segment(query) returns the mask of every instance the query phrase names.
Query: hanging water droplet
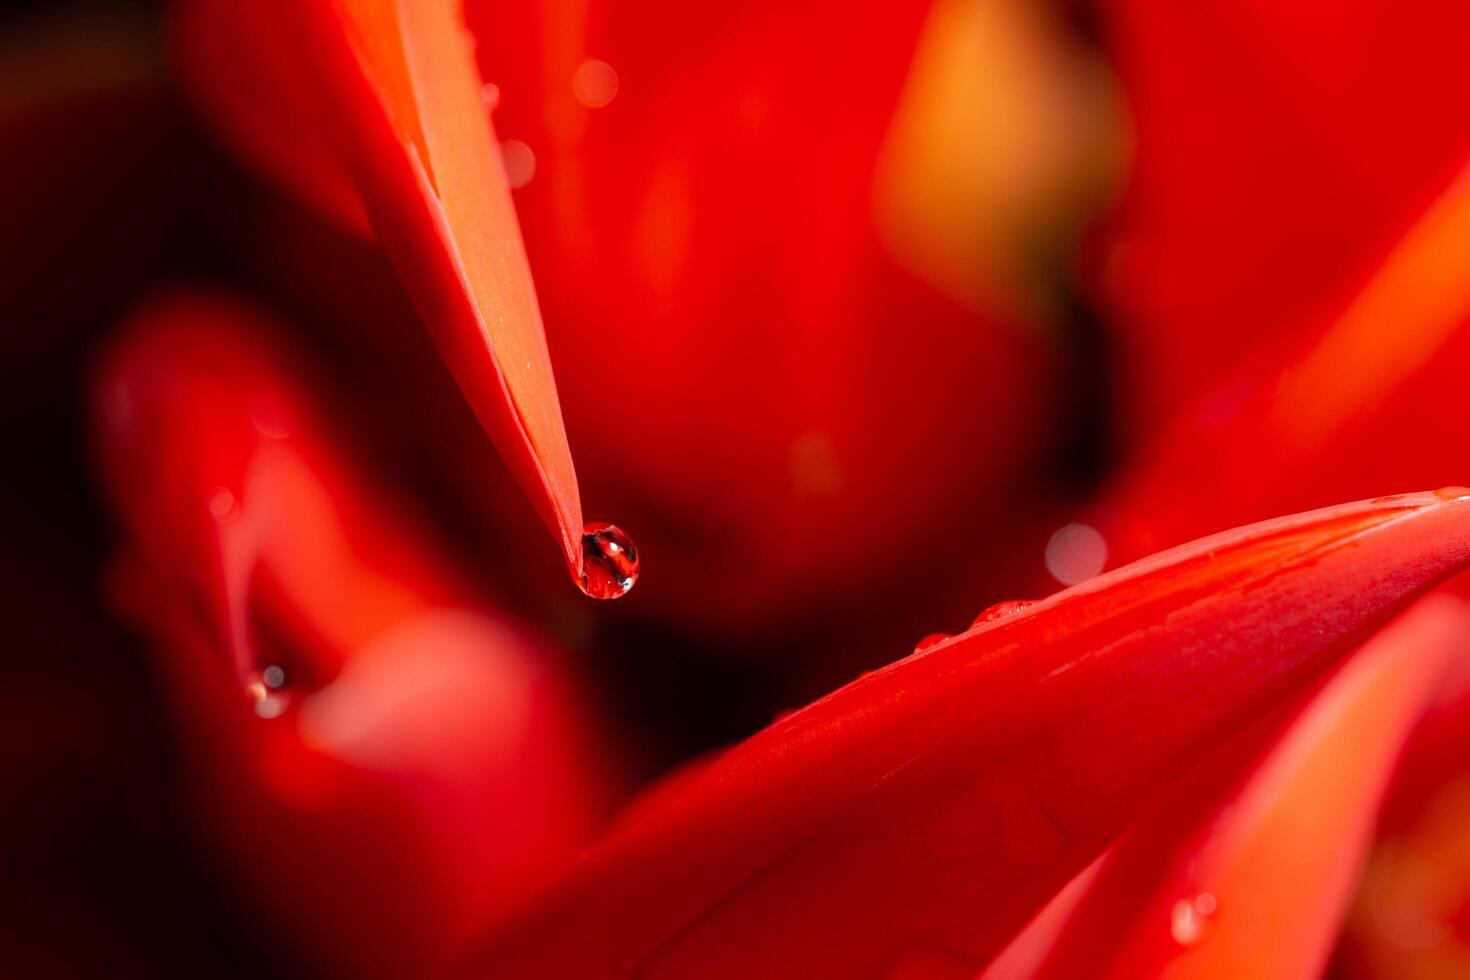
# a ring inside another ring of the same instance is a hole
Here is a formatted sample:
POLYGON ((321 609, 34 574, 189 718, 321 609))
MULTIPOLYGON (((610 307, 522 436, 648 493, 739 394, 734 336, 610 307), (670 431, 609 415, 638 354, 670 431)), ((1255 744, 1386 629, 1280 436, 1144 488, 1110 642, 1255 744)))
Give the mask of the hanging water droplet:
POLYGON ((974 620, 971 624, 972 628, 1003 618, 1018 614, 1028 609, 1036 604, 1036 600, 1024 599, 1020 600, 1009 600, 997 603, 983 610, 974 620))
POLYGON ((1192 897, 1182 898, 1175 902, 1170 911, 1170 932, 1173 939, 1181 945, 1186 946, 1192 945, 1200 940, 1204 933, 1207 919, 1214 914, 1218 906, 1216 896, 1209 892, 1202 892, 1192 897))
POLYGON ((951 634, 936 632, 927 635, 920 640, 914 648, 914 652, 917 653, 924 651, 952 638, 951 634))
POLYGON ((585 594, 594 599, 613 599, 625 595, 636 583, 639 573, 639 560, 636 546, 630 537, 614 525, 603 523, 589 523, 584 528, 582 547, 584 564, 580 585, 585 594))

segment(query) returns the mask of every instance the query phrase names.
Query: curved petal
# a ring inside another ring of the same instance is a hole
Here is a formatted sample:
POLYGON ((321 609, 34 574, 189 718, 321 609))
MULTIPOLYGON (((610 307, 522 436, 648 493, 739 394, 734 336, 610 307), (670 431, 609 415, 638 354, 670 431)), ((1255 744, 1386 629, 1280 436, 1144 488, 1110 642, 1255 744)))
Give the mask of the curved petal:
POLYGON ((1404 604, 1470 561, 1470 495, 1425 493, 1351 504, 1229 532, 1150 558, 992 622, 870 674, 768 728, 636 811, 535 904, 497 933, 471 971, 475 976, 868 976, 903 967, 910 958, 936 959, 977 971, 1066 881, 1097 856, 1145 806, 1193 763, 1313 680, 1404 604))
POLYGON ((1383 493, 1415 485, 1463 482, 1470 443, 1456 427, 1438 424, 1460 399, 1463 372, 1470 356, 1470 280, 1463 272, 1470 241, 1470 169, 1450 181, 1385 254, 1373 272, 1339 314, 1258 349, 1241 370, 1208 393, 1119 480, 1110 502, 1118 511, 1119 536, 1111 551, 1123 560, 1220 528, 1290 508, 1320 505, 1326 492, 1383 493))
MULTIPOLYGON (((1424 600, 1376 636, 1310 701, 1260 732, 1252 732, 1202 764, 1125 835, 1081 886, 1086 896, 1059 895, 1067 921, 1039 969, 988 971, 984 980, 1075 977, 1290 978, 1319 975, 1332 948, 1396 758, 1451 657, 1461 650, 1470 607, 1454 597, 1439 595, 1424 600)), ((1049 929, 1042 916, 1026 930, 1049 929)))
POLYGON ((562 548, 574 578, 581 579, 582 508, 530 270, 470 48, 454 4, 437 0, 318 0, 280 10, 234 5, 217 24, 207 1, 198 10, 186 8, 180 22, 185 65, 207 65, 191 73, 236 140, 300 192, 349 224, 358 202, 480 421, 562 548), (279 117, 239 94, 244 77, 264 80, 267 107, 288 103, 279 117), (242 67, 242 75, 221 81, 221 65, 242 67), (342 184, 343 165, 353 186, 342 184))

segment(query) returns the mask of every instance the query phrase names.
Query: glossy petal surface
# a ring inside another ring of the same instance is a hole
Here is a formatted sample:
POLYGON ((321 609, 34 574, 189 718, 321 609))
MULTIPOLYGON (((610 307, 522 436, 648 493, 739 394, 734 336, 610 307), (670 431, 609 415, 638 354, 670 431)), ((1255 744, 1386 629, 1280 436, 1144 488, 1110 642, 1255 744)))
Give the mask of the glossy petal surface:
MULTIPOLYGON (((1423 600, 1370 640, 1310 701, 1260 725, 1203 762, 1153 807, 1076 887, 1085 895, 1061 894, 1063 929, 1046 937, 1047 953, 1039 969, 987 973, 987 980, 1088 976, 1197 978, 1222 977, 1293 978, 1320 974, 1331 950, 1396 759, 1452 656, 1461 651, 1469 606, 1454 597, 1438 595, 1423 600)), ((1050 928, 1041 917, 1026 932, 1050 928)), ((1017 943, 1033 943, 1024 933, 1017 943)))
POLYGON ((202 0, 205 9, 183 11, 181 41, 202 97, 219 118, 225 132, 302 195, 349 224, 361 206, 468 400, 538 512, 557 537, 574 577, 580 574, 581 505, 530 270, 466 34, 453 4, 426 0, 313 0, 284 12, 232 6, 222 19, 202 0), (241 98, 240 77, 261 77, 264 99, 241 98), (220 80, 221 66, 239 62, 242 76, 220 80))
POLYGON ((483 976, 875 976, 917 957, 942 959, 978 971, 1066 881, 1094 859, 1144 807, 1188 767, 1311 682, 1404 604, 1470 561, 1470 498, 1427 493, 1347 505, 1240 529, 1152 557, 983 626, 869 675, 777 723, 643 804, 526 913, 503 927, 471 973, 483 976))

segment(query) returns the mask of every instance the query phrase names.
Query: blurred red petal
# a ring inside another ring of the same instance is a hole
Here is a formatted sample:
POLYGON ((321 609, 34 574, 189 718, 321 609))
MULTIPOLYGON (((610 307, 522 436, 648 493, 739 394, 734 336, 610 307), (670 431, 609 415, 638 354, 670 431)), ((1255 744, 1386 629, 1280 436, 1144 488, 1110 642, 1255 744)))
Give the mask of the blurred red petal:
POLYGON ((1338 315, 1258 347, 1240 371, 1209 391, 1120 478, 1112 496, 1121 530, 1112 553, 1122 561, 1200 534, 1289 508, 1320 505, 1327 494, 1396 492, 1414 485, 1465 481, 1470 437, 1442 421, 1461 399, 1461 374, 1470 360, 1470 283, 1464 273, 1464 257, 1470 250, 1470 170, 1453 180, 1382 257, 1376 269, 1338 315))
POLYGON ((338 226, 362 234, 371 233, 359 193, 334 138, 335 126, 326 103, 315 93, 316 81, 312 65, 304 53, 300 24, 290 17, 265 16, 257 6, 224 0, 185 0, 174 5, 173 47, 180 77, 187 94, 232 149, 290 191, 297 200, 333 220, 338 226))
POLYGON ((487 945, 473 973, 488 976, 865 976, 903 967, 914 958, 978 970, 1071 877, 1100 853, 1146 805, 1195 762, 1309 683, 1403 605, 1470 561, 1470 495, 1425 493, 1332 508, 1229 532, 1141 561, 879 670, 771 726, 644 805, 487 945))
POLYGON ((1459 94, 1470 80, 1470 9, 1446 0, 1373 0, 1347 5, 1318 0, 1283 7, 1268 0, 1224 0, 1182 5, 1157 0, 1110 0, 1099 5, 1104 37, 1126 91, 1136 138, 1134 174, 1113 231, 1102 277, 1122 340, 1129 429, 1146 432, 1250 359, 1249 348, 1325 316, 1353 291, 1380 251, 1460 166, 1470 146, 1470 113, 1459 94))
POLYGON ((126 545, 112 584, 119 603, 152 638, 181 723, 191 780, 205 819, 274 924, 328 967, 364 975, 418 975, 485 923, 585 839, 599 815, 610 781, 607 749, 594 745, 580 696, 545 644, 482 600, 421 529, 361 476, 326 434, 292 360, 268 338, 279 330, 249 308, 209 295, 174 294, 140 309, 102 361, 93 400, 104 482, 124 527, 126 545))

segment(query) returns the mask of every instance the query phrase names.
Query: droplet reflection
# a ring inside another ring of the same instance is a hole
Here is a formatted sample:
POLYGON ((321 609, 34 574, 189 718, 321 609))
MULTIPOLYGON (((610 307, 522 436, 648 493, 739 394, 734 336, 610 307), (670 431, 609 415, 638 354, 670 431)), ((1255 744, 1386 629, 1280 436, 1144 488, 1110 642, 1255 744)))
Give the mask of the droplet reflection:
POLYGON ((589 523, 584 528, 582 544, 584 566, 580 584, 584 594, 596 599, 614 599, 625 595, 637 581, 639 570, 639 560, 636 546, 630 537, 614 525, 603 523, 589 523))

